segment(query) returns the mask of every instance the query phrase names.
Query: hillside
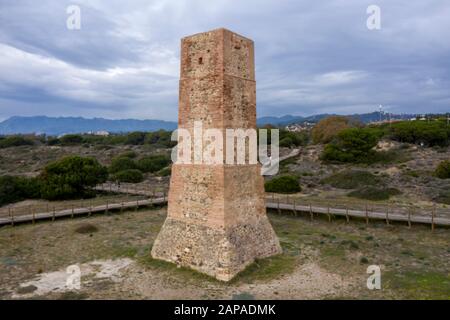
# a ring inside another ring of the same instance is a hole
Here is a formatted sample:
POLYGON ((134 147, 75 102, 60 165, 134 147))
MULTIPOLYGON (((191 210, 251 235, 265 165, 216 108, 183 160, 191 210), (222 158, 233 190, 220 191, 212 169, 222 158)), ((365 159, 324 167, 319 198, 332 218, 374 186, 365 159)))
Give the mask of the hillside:
POLYGON ((100 118, 87 119, 80 117, 52 117, 42 116, 28 117, 14 116, 0 123, 0 134, 39 133, 44 133, 50 135, 58 135, 68 133, 83 133, 91 131, 125 132, 136 131, 156 131, 161 129, 168 130, 174 130, 177 126, 176 122, 172 122, 160 120, 141 120, 131 119, 115 120, 100 118))

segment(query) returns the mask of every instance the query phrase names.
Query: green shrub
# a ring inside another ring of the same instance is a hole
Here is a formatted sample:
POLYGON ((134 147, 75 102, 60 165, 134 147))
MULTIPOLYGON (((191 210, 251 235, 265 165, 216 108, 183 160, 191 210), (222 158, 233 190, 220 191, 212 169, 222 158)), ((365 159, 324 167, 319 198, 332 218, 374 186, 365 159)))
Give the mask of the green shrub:
POLYGON ((113 179, 120 182, 134 183, 138 183, 142 181, 143 181, 143 175, 141 171, 136 169, 130 169, 126 170, 120 171, 113 175, 113 179))
POLYGON ((46 144, 50 146, 54 146, 55 145, 60 144, 60 140, 58 138, 54 137, 48 137, 46 141, 46 144))
POLYGON ((118 157, 113 158, 111 163, 109 167, 109 172, 112 173, 116 173, 121 171, 133 169, 137 169, 137 165, 135 161, 131 158, 122 156, 118 156, 118 157))
POLYGON ((58 139, 62 145, 75 145, 82 144, 84 141, 83 137, 81 135, 75 134, 67 134, 58 139))
POLYGON ((448 160, 444 160, 446 161, 442 161, 438 166, 435 171, 435 174, 438 178, 443 179, 450 179, 450 161, 448 160))
POLYGON ((140 145, 144 144, 146 133, 144 132, 132 132, 126 135, 125 144, 130 145, 140 145))
POLYGON ((336 162, 348 162, 352 163, 365 162, 373 158, 376 152, 373 149, 377 144, 381 136, 380 131, 370 128, 352 128, 341 131, 333 141, 325 146, 324 150, 321 156, 322 160, 336 162))
POLYGON ((325 178, 321 182, 332 186, 336 188, 345 189, 352 189, 359 188, 365 186, 376 185, 380 183, 381 179, 370 172, 358 170, 345 170, 325 178))
POLYGON ((387 200, 392 196, 393 196, 401 194, 401 192, 397 189, 393 188, 379 187, 370 186, 366 187, 363 187, 349 193, 348 196, 357 198, 361 199, 377 201, 383 200, 387 200))
POLYGON ((52 200, 61 199, 74 199, 88 196, 93 194, 91 188, 98 184, 106 181, 107 177, 107 169, 98 163, 97 159, 89 157, 70 156, 51 163, 46 166, 40 176, 41 184, 41 194, 44 199, 52 200))
POLYGON ((450 128, 446 126, 445 122, 441 121, 434 121, 430 122, 426 121, 407 121, 396 123, 391 125, 390 134, 390 138, 397 141, 415 144, 423 144, 426 146, 445 146, 449 144, 450 136, 450 128))
POLYGON ((137 165, 138 168, 143 172, 156 172, 166 167, 170 164, 171 160, 169 156, 163 155, 156 155, 154 156, 150 156, 144 157, 138 160, 137 165))
POLYGON ((21 177, 13 176, 0 176, 0 206, 11 203, 27 199, 38 198, 40 197, 40 189, 39 180, 36 178, 21 177))
POLYGON ((121 154, 119 157, 124 157, 132 159, 135 159, 137 157, 137 153, 135 151, 129 150, 131 151, 127 151, 121 154))
POLYGON ((20 146, 25 145, 33 145, 34 143, 33 141, 29 139, 22 136, 9 136, 0 140, 0 148, 4 148, 20 146))
POLYGON ((267 192, 282 193, 294 193, 302 191, 297 178, 297 177, 285 175, 286 176, 282 176, 274 178, 266 182, 265 183, 265 191, 267 192))
POLYGON ((438 194, 436 198, 435 199, 436 202, 445 204, 450 205, 450 190, 441 190, 438 194))
POLYGON ((163 130, 157 130, 159 131, 147 133, 145 137, 144 142, 146 144, 159 146, 163 147, 170 148, 176 145, 177 141, 171 141, 171 138, 172 132, 163 130))

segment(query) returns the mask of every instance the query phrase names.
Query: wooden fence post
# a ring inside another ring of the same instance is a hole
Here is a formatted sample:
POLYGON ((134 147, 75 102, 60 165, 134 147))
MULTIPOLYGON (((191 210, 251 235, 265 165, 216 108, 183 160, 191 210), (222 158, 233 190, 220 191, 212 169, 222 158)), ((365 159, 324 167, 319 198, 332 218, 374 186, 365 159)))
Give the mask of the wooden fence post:
POLYGON ((327 205, 327 214, 329 222, 331 222, 330 208, 330 204, 328 202, 327 205))
POLYGON ((386 222, 389 227, 389 203, 387 204, 386 215, 386 222))
POLYGON ((35 215, 36 211, 37 210, 33 209, 32 214, 32 223, 34 226, 35 222, 35 215))
POLYGON ((54 205, 53 207, 52 222, 56 221, 55 220, 55 217, 56 209, 54 205))
POLYGON ((277 206, 278 212, 278 214, 281 214, 280 205, 280 198, 278 198, 277 206))
POLYGON ((434 204, 433 207, 432 213, 432 217, 431 224, 432 232, 434 232, 435 226, 434 221, 436 210, 436 204, 434 204))
POLYGON ((296 203, 295 197, 293 200, 293 211, 295 216, 297 216, 296 203))
POLYGON ((411 226, 411 212, 413 209, 411 206, 408 211, 408 227, 410 230, 411 226))
POLYGON ((310 202, 309 206, 310 216, 311 221, 313 221, 313 215, 312 206, 310 202))
POLYGON ((88 216, 90 217, 92 214, 92 199, 90 202, 89 212, 88 216))
POLYGON ((139 207, 139 199, 137 199, 136 204, 135 211, 138 211, 139 207))
POLYGON ((123 211, 123 205, 124 205, 122 200, 120 210, 121 214, 123 211))
POLYGON ((74 216, 74 206, 72 203, 71 212, 71 217, 73 220, 74 216))
POLYGON ((12 209, 11 211, 11 207, 8 207, 8 213, 10 217, 11 221, 11 225, 14 226, 14 214, 12 209))
POLYGON ((349 218, 348 209, 348 205, 346 205, 346 220, 348 224, 349 222, 349 218))
POLYGON ((366 224, 369 224, 368 210, 368 206, 366 202, 365 206, 365 210, 366 220, 366 224))
POLYGON ((106 202, 106 207, 105 214, 109 213, 108 212, 109 207, 108 204, 108 199, 106 202))

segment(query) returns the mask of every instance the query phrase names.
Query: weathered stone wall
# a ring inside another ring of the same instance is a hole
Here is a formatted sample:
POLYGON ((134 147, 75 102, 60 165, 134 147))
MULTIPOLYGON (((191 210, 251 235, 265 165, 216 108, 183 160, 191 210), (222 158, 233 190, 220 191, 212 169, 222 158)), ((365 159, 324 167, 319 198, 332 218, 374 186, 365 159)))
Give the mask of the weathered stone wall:
MULTIPOLYGON (((267 218, 265 211, 263 178, 260 174, 260 164, 231 165, 227 164, 173 164, 168 203, 168 216, 154 244, 152 251, 153 257, 190 267, 225 281, 229 280, 257 258, 265 257, 282 252, 278 240, 267 218)), ((220 29, 198 34, 182 39, 180 92, 179 97, 179 127, 189 130, 193 136, 194 121, 202 121, 203 129, 214 128, 222 130, 225 140, 225 129, 230 128, 256 128, 256 93, 254 67, 254 46, 252 41, 229 31, 224 29, 220 29)), ((224 154, 226 144, 224 139, 224 154)))

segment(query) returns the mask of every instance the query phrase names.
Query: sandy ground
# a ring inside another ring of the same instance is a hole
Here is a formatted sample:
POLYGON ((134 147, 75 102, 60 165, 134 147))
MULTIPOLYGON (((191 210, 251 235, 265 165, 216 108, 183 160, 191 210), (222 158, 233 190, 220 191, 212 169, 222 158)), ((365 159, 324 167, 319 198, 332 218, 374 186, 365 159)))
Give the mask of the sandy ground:
POLYGON ((172 282, 164 273, 144 269, 131 259, 123 258, 121 259, 97 261, 76 265, 80 269, 81 279, 79 287, 75 287, 78 282, 71 281, 72 265, 57 271, 40 274, 31 279, 20 284, 19 288, 12 294, 12 298, 17 299, 31 298, 51 295, 57 293, 64 293, 82 291, 88 293, 91 298, 105 298, 114 293, 127 292, 128 298, 153 299, 201 299, 207 297, 222 299, 230 299, 244 292, 252 296, 256 299, 271 299, 275 297, 281 299, 318 299, 326 296, 345 295, 349 293, 351 286, 351 282, 338 275, 325 271, 312 261, 296 267, 293 273, 267 282, 252 284, 242 284, 225 288, 221 285, 206 282, 195 285, 172 282), (96 292, 96 284, 107 281, 110 288, 101 292, 96 292))
POLYGON ((283 255, 259 261, 231 282, 225 283, 170 264, 162 264, 150 258, 151 246, 166 216, 166 208, 156 208, 152 210, 131 211, 107 215, 95 215, 89 218, 78 218, 0 228, 0 299, 240 299, 333 299, 348 298, 377 299, 401 298, 450 299, 450 230, 437 228, 433 234, 427 227, 398 225, 387 226, 371 222, 370 226, 356 220, 349 224, 342 220, 334 220, 330 223, 324 219, 283 215, 268 215, 283 247, 283 255), (383 290, 377 292, 369 291, 366 286, 367 277, 366 268, 372 264, 381 265, 383 272, 383 290), (73 265, 78 266, 81 274, 79 291, 66 281, 74 275, 73 265), (95 226, 95 231, 82 233, 76 231, 87 225, 95 226))

